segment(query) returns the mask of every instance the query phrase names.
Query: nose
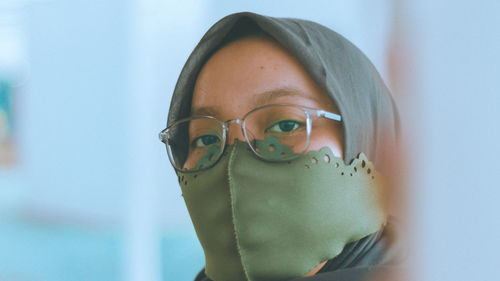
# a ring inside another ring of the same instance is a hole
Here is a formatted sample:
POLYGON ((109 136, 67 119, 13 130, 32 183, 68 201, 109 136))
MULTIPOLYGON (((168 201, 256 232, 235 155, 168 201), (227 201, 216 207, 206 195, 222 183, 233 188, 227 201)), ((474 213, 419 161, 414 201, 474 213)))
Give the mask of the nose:
POLYGON ((225 122, 226 123, 227 131, 227 136, 226 141, 228 145, 230 145, 234 144, 235 139, 238 139, 240 141, 244 142, 245 140, 243 132, 242 133, 241 120, 239 119, 233 119, 225 122))

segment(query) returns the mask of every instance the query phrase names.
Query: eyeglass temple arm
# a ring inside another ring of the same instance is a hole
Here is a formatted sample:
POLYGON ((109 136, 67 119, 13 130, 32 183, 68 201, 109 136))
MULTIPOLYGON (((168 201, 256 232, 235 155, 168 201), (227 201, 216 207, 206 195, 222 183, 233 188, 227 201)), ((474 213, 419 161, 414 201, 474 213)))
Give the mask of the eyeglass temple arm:
POLYGON ((339 122, 343 120, 342 119, 340 115, 333 113, 321 110, 318 110, 317 112, 317 116, 319 117, 323 117, 334 120, 339 121, 339 122))

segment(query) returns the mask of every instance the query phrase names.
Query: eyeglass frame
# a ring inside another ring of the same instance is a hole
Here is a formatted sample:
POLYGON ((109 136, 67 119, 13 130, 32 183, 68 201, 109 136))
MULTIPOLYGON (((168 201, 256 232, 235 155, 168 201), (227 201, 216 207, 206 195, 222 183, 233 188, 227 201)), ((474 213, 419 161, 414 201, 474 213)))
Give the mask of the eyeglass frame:
POLYGON ((248 112, 241 118, 231 119, 224 121, 222 121, 215 117, 207 115, 191 116, 176 121, 161 131, 158 136, 161 142, 167 146, 167 153, 170 161, 174 169, 187 173, 192 172, 197 172, 211 168, 219 161, 226 147, 227 135, 229 124, 233 123, 240 124, 240 125, 245 141, 255 156, 264 161, 273 162, 281 162, 293 160, 303 155, 308 150, 312 128, 312 118, 321 118, 321 117, 340 122, 342 122, 342 118, 340 114, 334 113, 319 109, 316 109, 300 105, 292 104, 269 104, 255 108, 248 112), (285 160, 267 159, 260 155, 253 147, 247 135, 245 127, 246 118, 255 111, 275 106, 290 106, 302 109, 306 115, 306 127, 307 141, 304 150, 292 157, 285 160), (194 171, 180 169, 176 167, 175 160, 168 143, 168 131, 173 127, 181 123, 192 120, 201 119, 203 118, 212 119, 218 121, 222 126, 222 149, 213 164, 194 171))

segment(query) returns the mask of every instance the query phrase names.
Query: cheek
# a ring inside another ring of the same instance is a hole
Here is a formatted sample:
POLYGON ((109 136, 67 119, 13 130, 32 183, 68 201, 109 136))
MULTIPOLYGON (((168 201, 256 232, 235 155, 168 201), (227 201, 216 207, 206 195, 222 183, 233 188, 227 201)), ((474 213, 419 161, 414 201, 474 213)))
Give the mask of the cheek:
POLYGON ((313 128, 309 146, 308 151, 318 151, 324 147, 329 147, 333 153, 336 157, 343 158, 342 134, 341 129, 329 126, 328 128, 320 127, 313 128))

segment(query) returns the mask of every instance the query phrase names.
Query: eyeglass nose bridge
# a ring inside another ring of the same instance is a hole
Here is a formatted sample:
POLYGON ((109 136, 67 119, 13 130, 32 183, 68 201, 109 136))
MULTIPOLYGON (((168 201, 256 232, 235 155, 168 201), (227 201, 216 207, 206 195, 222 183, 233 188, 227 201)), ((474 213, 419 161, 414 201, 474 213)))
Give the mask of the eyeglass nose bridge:
POLYGON ((230 137, 229 136, 229 128, 231 123, 239 124, 241 128, 241 136, 244 138, 240 140, 242 141, 246 141, 246 137, 244 125, 244 120, 239 118, 235 119, 231 119, 224 122, 223 121, 225 140, 226 142, 231 141, 232 141, 230 137))
POLYGON ((225 126, 230 127, 228 126, 232 123, 240 124, 240 126, 243 122, 243 120, 238 118, 239 119, 231 119, 224 122, 223 122, 225 126))

